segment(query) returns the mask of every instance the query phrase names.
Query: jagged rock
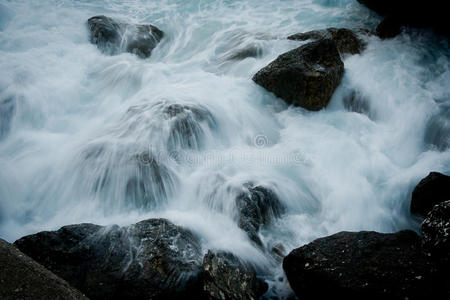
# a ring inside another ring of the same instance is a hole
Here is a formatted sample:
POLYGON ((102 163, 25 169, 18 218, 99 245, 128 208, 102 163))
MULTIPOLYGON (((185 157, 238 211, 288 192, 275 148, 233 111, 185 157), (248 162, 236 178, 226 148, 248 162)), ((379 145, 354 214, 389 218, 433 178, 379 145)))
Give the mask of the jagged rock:
POLYGON ((281 55, 274 61, 256 73, 253 78, 255 82, 291 104, 315 111, 322 109, 328 104, 335 90, 340 83, 344 72, 344 65, 341 59, 335 42, 329 39, 323 39, 304 45, 281 55))
POLYGON ((318 239, 307 245, 293 251, 283 260, 283 266, 289 282, 298 297, 302 299, 425 299, 439 299, 448 287, 440 285, 434 276, 435 268, 422 250, 421 241, 418 235, 411 231, 401 231, 394 234, 387 234, 372 232, 342 232, 326 237, 318 239))
POLYGON ((15 245, 22 251, 79 289, 92 299, 170 299, 186 298, 197 290, 197 277, 201 267, 201 249, 198 239, 189 231, 173 224, 165 219, 149 219, 127 227, 111 226, 106 227, 90 224, 82 224, 63 227, 57 231, 40 233, 24 237, 16 241, 15 245))
POLYGON ((232 254, 223 251, 215 253, 208 251, 203 260, 202 273, 202 288, 206 299, 216 300, 229 299, 258 299, 264 294, 268 287, 265 282, 257 278, 254 268, 250 265, 242 261, 232 254))
POLYGON ((262 186, 254 186, 250 184, 243 187, 247 189, 239 194, 236 199, 236 204, 238 219, 238 226, 245 231, 251 240, 259 246, 264 246, 258 235, 258 233, 261 227, 269 225, 273 219, 278 218, 284 213, 285 208, 275 193, 269 189, 262 186))
POLYGON ((440 264, 449 265, 450 261, 450 201, 446 201, 434 206, 425 219, 422 224, 423 243, 425 248, 429 251, 435 260, 440 264))
POLYGON ((21 252, 14 246, 1 239, 0 240, 0 298, 4 300, 23 299, 23 300, 46 299, 87 299, 83 294, 71 286, 64 280, 54 274, 21 252))
POLYGON ((89 19, 87 23, 90 31, 90 41, 94 44, 104 53, 111 55, 115 55, 124 52, 128 52, 133 53, 142 58, 146 58, 150 56, 152 51, 164 36, 164 33, 156 27, 152 25, 135 25, 116 22, 115 20, 105 16, 96 16, 89 19))
POLYGON ((312 40, 329 39, 333 40, 335 42, 338 49, 341 54, 357 54, 361 53, 364 49, 365 45, 363 41, 352 31, 348 29, 344 28, 329 28, 322 30, 316 30, 303 33, 298 33, 287 37, 292 40, 297 40, 304 41, 312 39, 312 40))
POLYGON ((431 210, 435 205, 447 200, 450 200, 450 177, 440 173, 436 172, 430 172, 428 176, 421 180, 414 189, 412 193, 411 202, 411 213, 425 217, 431 210))

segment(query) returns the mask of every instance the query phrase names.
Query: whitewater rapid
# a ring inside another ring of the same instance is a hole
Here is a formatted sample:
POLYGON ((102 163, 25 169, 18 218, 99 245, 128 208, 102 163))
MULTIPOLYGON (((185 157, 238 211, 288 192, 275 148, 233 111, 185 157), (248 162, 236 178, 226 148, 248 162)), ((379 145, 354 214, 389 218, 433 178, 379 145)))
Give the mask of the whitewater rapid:
POLYGON ((287 208, 283 216, 261 232, 261 239, 268 245, 283 244, 287 252, 318 237, 341 231, 374 230, 384 232, 418 228, 417 222, 409 213, 410 193, 417 182, 431 171, 450 172, 450 91, 450 55, 448 43, 425 31, 409 31, 393 39, 382 41, 374 36, 364 36, 368 46, 362 54, 344 57, 345 69, 344 79, 326 109, 315 113, 292 107, 252 82, 251 76, 279 55, 303 43, 284 39, 290 34, 329 27, 372 28, 380 18, 355 1, 345 0, 174 1, 10 1, 0 0, 0 116, 0 237, 12 241, 24 235, 81 222, 127 225, 151 217, 163 217, 190 229, 202 238, 203 249, 226 249, 270 271, 275 264, 249 241, 245 233, 236 224, 235 198, 246 182, 271 188, 287 208), (154 24, 165 32, 165 37, 145 61, 129 53, 106 57, 90 42, 85 20, 100 13, 128 23, 154 24), (354 89, 363 103, 364 113, 349 111, 344 99, 354 89), (180 126, 168 121, 167 112, 176 107, 189 107, 180 126), (259 56, 230 60, 235 50, 257 48, 259 56), (158 172, 142 171, 136 161, 151 164, 158 161, 158 172), (183 128, 185 135, 173 134, 173 128, 183 128), (144 184, 139 177, 152 177, 152 181, 144 184))

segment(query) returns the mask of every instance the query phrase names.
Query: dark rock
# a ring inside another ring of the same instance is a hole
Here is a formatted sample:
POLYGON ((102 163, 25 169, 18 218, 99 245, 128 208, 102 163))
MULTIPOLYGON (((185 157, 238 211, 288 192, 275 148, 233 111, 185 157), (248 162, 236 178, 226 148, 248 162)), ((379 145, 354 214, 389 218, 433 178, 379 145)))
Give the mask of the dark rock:
POLYGON ((6 300, 13 299, 25 299, 29 300, 40 299, 87 299, 84 295, 74 288, 70 286, 67 282, 54 274, 21 252, 14 246, 1 239, 0 240, 0 299, 6 300))
POLYGON ((293 251, 283 260, 283 267, 291 286, 299 298, 304 299, 439 299, 443 287, 434 284, 434 268, 422 250, 421 241, 418 235, 411 231, 401 231, 394 234, 385 234, 373 232, 359 232, 355 233, 345 232, 338 233, 327 237, 318 239, 307 245, 293 251))
POLYGON ((251 240, 259 246, 264 246, 258 235, 258 233, 261 227, 269 225, 273 219, 278 218, 284 213, 285 208, 275 193, 269 189, 261 186, 254 186, 250 184, 243 187, 247 189, 239 194, 236 199, 236 204, 238 219, 238 226, 245 231, 251 240))
MULTIPOLYGON (((389 22, 393 22, 410 27, 425 28, 430 27, 437 33, 446 35, 447 37, 450 36, 450 22, 448 17, 446 1, 432 0, 425 3, 423 1, 415 0, 399 0, 395 1, 383 0, 357 0, 361 3, 381 15, 391 19, 389 22)), ((392 34, 395 31, 391 31, 392 34)))
POLYGON ((335 43, 331 40, 327 39, 323 39, 302 46, 281 55, 274 61, 256 73, 253 78, 255 82, 270 91, 290 104, 300 106, 309 110, 317 111, 327 106, 344 73, 344 66, 335 43))
POLYGON ((12 120, 14 115, 15 109, 16 106, 14 97, 5 97, 7 98, 0 99, 0 140, 1 140, 7 136, 11 128, 12 120))
POLYGON ((338 49, 341 54, 359 54, 365 47, 364 42, 352 31, 348 29, 342 28, 329 28, 322 30, 316 30, 303 33, 298 33, 287 37, 292 40, 297 40, 304 41, 312 39, 312 40, 329 39, 333 40, 335 42, 338 49))
POLYGON ((382 39, 392 38, 396 36, 401 33, 401 29, 402 25, 397 19, 391 17, 387 17, 377 26, 376 31, 376 35, 382 39))
POLYGON ((215 299, 219 300, 226 299, 258 299, 266 292, 268 285, 263 281, 257 278, 254 268, 250 265, 242 261, 230 253, 224 252, 219 252, 215 253, 208 251, 203 260, 202 273, 202 282, 203 292, 206 299, 215 299))
POLYGON ((99 49, 106 54, 113 55, 125 52, 133 53, 142 58, 146 58, 150 56, 152 51, 163 37, 164 33, 156 27, 152 25, 135 25, 116 22, 116 21, 105 16, 96 16, 88 19, 88 25, 90 32, 90 39, 93 44, 96 44, 99 49))
POLYGON ((450 262, 450 201, 446 201, 439 204, 435 205, 433 209, 429 212, 422 225, 423 243, 426 250, 430 252, 434 259, 436 260, 441 264, 448 266, 450 262))
POLYGON ((436 172, 431 172, 428 176, 421 180, 418 184, 414 189, 412 193, 411 202, 411 213, 425 217, 431 210, 434 206, 442 202, 450 199, 450 177, 440 173, 436 172))
POLYGON ((150 219, 125 227, 112 226, 104 227, 91 224, 85 224, 66 226, 54 232, 43 232, 21 238, 14 243, 20 250, 27 254, 86 294, 89 298, 96 299, 169 299, 185 298, 197 290, 197 276, 201 266, 201 250, 198 239, 189 231, 175 225, 164 219, 150 219))

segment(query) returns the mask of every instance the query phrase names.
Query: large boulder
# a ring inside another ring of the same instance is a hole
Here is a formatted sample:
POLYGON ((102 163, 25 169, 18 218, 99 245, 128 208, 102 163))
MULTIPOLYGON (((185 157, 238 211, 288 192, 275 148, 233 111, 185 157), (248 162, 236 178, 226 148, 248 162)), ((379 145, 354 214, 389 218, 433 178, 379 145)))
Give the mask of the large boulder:
POLYGON ((221 251, 216 253, 208 251, 203 260, 202 271, 202 289, 205 298, 213 300, 232 299, 244 299, 255 300, 260 298, 264 294, 268 287, 266 283, 258 278, 253 267, 249 264, 242 261, 231 253, 221 251))
POLYGON ((275 193, 271 190, 262 186, 256 186, 249 184, 244 187, 244 191, 238 194, 236 198, 236 204, 238 219, 238 226, 246 232, 252 242, 263 248, 263 244, 258 235, 260 228, 267 226, 276 218, 279 218, 284 213, 285 208, 275 193))
POLYGON ((299 33, 292 35, 288 36, 288 39, 293 40, 297 40, 302 41, 311 40, 332 39, 336 44, 338 49, 341 54, 359 54, 364 49, 365 45, 363 41, 352 31, 348 29, 344 28, 330 28, 322 30, 315 30, 303 33, 299 33))
POLYGON ((201 248, 198 240, 191 232, 173 224, 165 219, 149 219, 127 227, 111 226, 106 227, 90 224, 85 224, 66 226, 57 231, 40 233, 24 237, 16 241, 15 245, 22 251, 82 291, 91 299, 169 299, 185 298, 197 291, 197 279, 201 266, 201 248))
POLYGON ((434 208, 428 214, 422 225, 423 243, 425 248, 438 263, 448 266, 450 262, 450 200, 434 206, 434 208))
MULTIPOLYGON (((387 17, 389 23, 381 25, 385 28, 389 28, 390 33, 392 34, 385 37, 391 37, 399 29, 394 29, 404 25, 414 27, 428 27, 432 28, 438 33, 450 36, 450 23, 447 14, 447 6, 445 1, 435 0, 428 1, 427 3, 417 0, 399 0, 395 1, 385 0, 357 0, 379 14, 387 17)), ((388 32, 382 28, 378 28, 377 32, 388 32)))
POLYGON ((150 56, 152 51, 164 36, 164 33, 159 29, 152 25, 137 25, 122 23, 120 23, 106 16, 95 16, 91 18, 87 22, 90 32, 90 41, 94 44, 104 53, 111 55, 127 52, 133 53, 142 58, 146 58, 150 56))
POLYGON ((447 200, 450 200, 450 177, 440 173, 436 172, 430 172, 428 176, 421 180, 414 189, 412 193, 411 202, 411 208, 410 206, 411 213, 425 217, 432 209, 435 205, 447 200))
POLYGON ((335 42, 329 39, 322 39, 302 46, 281 55, 275 60, 255 74, 253 78, 255 82, 291 104, 315 111, 319 110, 327 106, 335 90, 340 83, 344 72, 344 66, 335 42))
POLYGON ((342 232, 326 237, 318 239, 307 245, 292 251, 283 261, 283 266, 289 282, 298 297, 302 299, 413 299, 438 299, 446 289, 435 281, 433 264, 429 262, 428 258, 422 250, 420 237, 412 231, 401 231, 394 234, 387 234, 372 232, 342 232))
POLYGON ((25 300, 44 299, 87 299, 83 294, 71 286, 64 280, 54 274, 21 252, 14 246, 1 239, 0 240, 0 299, 6 300, 21 299, 25 300))

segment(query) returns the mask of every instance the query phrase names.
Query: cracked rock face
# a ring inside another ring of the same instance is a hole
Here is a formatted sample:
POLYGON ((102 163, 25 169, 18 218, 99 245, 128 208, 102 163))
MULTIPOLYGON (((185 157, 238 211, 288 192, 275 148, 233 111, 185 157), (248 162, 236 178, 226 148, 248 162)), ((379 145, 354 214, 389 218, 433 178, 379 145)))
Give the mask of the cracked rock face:
POLYGON ((56 274, 63 278, 92 299, 156 299, 179 298, 185 295, 190 295, 193 291, 201 265, 201 249, 198 239, 189 231, 173 224, 165 219, 149 219, 127 227, 111 226, 106 227, 90 224, 81 224, 62 227, 59 231, 47 232, 42 232, 19 239, 15 244, 19 249, 56 274))

